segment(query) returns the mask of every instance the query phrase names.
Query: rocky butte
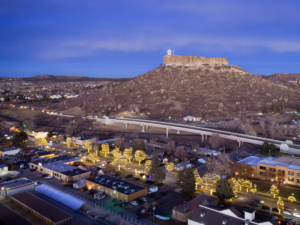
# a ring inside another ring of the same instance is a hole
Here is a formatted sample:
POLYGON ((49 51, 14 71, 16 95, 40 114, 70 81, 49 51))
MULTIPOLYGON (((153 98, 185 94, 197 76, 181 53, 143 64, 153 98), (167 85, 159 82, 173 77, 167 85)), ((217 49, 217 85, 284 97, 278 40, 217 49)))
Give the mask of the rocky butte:
POLYGON ((165 55, 163 59, 163 63, 167 66, 193 66, 197 67, 202 65, 204 64, 223 65, 228 65, 228 60, 225 58, 208 58, 200 56, 187 56, 169 55, 165 55))

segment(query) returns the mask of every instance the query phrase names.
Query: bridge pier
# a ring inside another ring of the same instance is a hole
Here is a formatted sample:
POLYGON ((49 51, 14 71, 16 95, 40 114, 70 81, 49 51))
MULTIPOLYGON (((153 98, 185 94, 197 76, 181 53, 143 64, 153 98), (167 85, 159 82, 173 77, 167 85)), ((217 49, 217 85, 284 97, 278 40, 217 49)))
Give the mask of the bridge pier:
POLYGON ((166 129, 166 136, 168 139, 168 126, 166 129))
POLYGON ((204 135, 202 133, 200 134, 202 137, 202 143, 204 140, 204 135))
POLYGON ((142 127, 142 132, 146 132, 145 131, 144 127, 146 126, 142 125, 143 129, 142 127))
POLYGON ((128 125, 126 122, 126 125, 125 123, 127 129, 128 125))
POLYGON ((146 126, 146 130, 148 130, 148 126, 146 126))
POLYGON ((180 131, 178 129, 177 134, 180 134, 180 131))

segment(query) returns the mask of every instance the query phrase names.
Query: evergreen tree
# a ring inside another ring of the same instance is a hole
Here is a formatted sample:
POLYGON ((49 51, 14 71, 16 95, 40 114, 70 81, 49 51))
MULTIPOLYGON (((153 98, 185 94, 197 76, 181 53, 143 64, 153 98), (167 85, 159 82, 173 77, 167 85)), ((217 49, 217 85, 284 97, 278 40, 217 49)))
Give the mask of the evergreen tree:
POLYGON ((268 144, 269 146, 268 141, 264 141, 263 146, 262 144, 262 148, 261 151, 262 149, 261 153, 265 155, 267 155, 269 152, 268 144))
POLYGON ((165 179, 166 175, 165 171, 160 167, 160 162, 158 156, 159 155, 155 152, 153 155, 151 165, 150 172, 152 177, 155 182, 161 182, 165 179))
POLYGON ((110 112, 108 108, 106 108, 105 113, 106 116, 109 116, 110 114, 110 112))
POLYGON ((265 114, 269 113, 269 111, 268 107, 264 106, 261 111, 264 115, 265 114))
POLYGON ((233 197, 234 195, 231 187, 230 184, 227 179, 224 179, 222 178, 218 180, 216 184, 216 190, 215 195, 222 201, 226 200, 224 199, 229 199, 233 197))
POLYGON ((26 141, 28 137, 26 133, 23 131, 22 131, 18 133, 14 136, 13 143, 17 145, 21 145, 25 142, 23 141, 26 141))
POLYGON ((196 178, 195 180, 193 169, 191 168, 189 168, 184 171, 184 173, 182 183, 182 192, 187 194, 191 194, 195 192, 196 178))
POLYGON ((144 151, 146 150, 146 148, 144 140, 142 140, 141 144, 140 149, 144 151))
POLYGON ((51 130, 49 130, 47 136, 48 138, 52 138, 53 136, 53 131, 51 130))
POLYGON ((182 171, 178 171, 177 176, 177 182, 181 187, 182 185, 183 179, 185 170, 180 170, 182 171))

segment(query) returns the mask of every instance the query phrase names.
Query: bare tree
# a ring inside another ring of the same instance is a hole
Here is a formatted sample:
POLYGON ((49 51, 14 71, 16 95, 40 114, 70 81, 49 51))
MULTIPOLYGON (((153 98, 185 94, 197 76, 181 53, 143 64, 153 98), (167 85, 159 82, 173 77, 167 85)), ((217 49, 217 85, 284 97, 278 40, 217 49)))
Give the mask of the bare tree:
POLYGON ((124 137, 122 136, 116 136, 114 137, 115 141, 115 145, 120 149, 118 150, 123 151, 127 145, 124 137))
POLYGON ((260 129, 263 134, 264 136, 265 134, 266 124, 264 120, 262 118, 259 122, 260 129))
POLYGON ((249 135, 253 136, 257 136, 257 134, 254 128, 255 127, 253 127, 248 123, 247 122, 240 125, 240 130, 246 134, 249 135))
POLYGON ((188 154, 187 149, 186 149, 182 147, 177 147, 176 150, 176 154, 180 160, 181 159, 183 161, 185 161, 187 157, 188 154))
POLYGON ((222 144, 224 148, 224 140, 217 132, 216 134, 212 134, 209 139, 208 141, 212 148, 215 149, 218 147, 222 146, 222 144))
POLYGON ((165 144, 165 148, 164 148, 167 154, 170 155, 175 152, 175 145, 174 141, 168 141, 166 145, 165 144))
POLYGON ((278 127, 278 123, 277 125, 275 121, 271 121, 270 125, 269 126, 269 131, 272 138, 273 138, 275 132, 277 127, 278 127))
POLYGON ((221 176, 221 177, 226 176, 231 176, 234 172, 233 164, 228 154, 224 153, 223 153, 221 154, 220 154, 216 157, 211 157, 207 160, 206 164, 209 172, 212 173, 214 173, 221 176))

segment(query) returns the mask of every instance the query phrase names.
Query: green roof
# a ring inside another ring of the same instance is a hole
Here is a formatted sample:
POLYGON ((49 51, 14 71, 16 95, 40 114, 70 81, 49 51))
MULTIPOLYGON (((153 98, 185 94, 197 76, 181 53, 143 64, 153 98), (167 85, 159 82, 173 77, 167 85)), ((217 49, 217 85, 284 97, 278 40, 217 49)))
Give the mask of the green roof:
POLYGON ((41 152, 36 153, 40 156, 50 155, 54 153, 50 151, 44 151, 42 152, 41 152))

